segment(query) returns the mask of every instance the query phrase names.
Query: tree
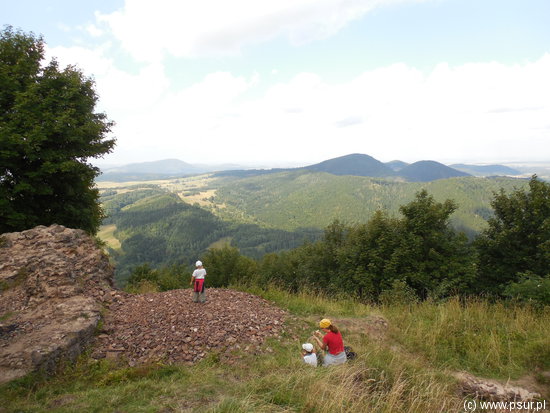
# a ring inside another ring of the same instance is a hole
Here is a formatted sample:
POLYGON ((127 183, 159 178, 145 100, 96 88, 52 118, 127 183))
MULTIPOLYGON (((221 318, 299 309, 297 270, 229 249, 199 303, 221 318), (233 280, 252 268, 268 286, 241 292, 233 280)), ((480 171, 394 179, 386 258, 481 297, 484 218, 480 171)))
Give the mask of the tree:
POLYGON ((550 277, 550 184, 540 181, 534 174, 529 183, 529 191, 517 190, 508 195, 502 189, 495 195, 491 204, 494 209, 494 217, 488 220, 489 227, 476 239, 476 244, 480 258, 479 264, 480 280, 479 286, 482 291, 491 293, 502 294, 507 285, 521 281, 525 272, 540 277, 550 277))
POLYGON ((94 90, 94 82, 72 66, 61 70, 55 59, 44 65, 44 43, 43 38, 13 30, 9 25, 0 34, 0 232, 19 231, 38 225, 60 224, 74 228, 80 228, 92 233, 96 232, 104 215, 98 202, 99 194, 94 185, 94 179, 100 170, 86 161, 90 158, 96 158, 110 152, 114 146, 114 139, 106 139, 114 123, 108 121, 105 114, 93 112, 98 98, 94 90))
POLYGON ((399 279, 404 282, 420 297, 425 298, 429 295, 442 296, 467 291, 473 281, 475 274, 474 260, 464 235, 456 233, 449 225, 449 218, 457 207, 451 199, 439 204, 425 189, 416 194, 416 198, 400 208, 403 218, 392 218, 382 211, 378 211, 367 224, 357 226, 351 229, 345 243, 341 249, 339 260, 341 264, 342 283, 348 283, 346 290, 358 292, 359 296, 370 296, 376 299, 382 291, 393 289, 399 279))
POLYGON ((432 196, 424 189, 416 194, 415 200, 399 208, 404 217, 401 222, 403 227, 399 250, 395 257, 395 268, 409 283, 421 297, 425 297, 429 294, 436 296, 443 296, 455 293, 462 293, 467 292, 473 283, 476 275, 475 258, 464 234, 458 233, 451 228, 449 222, 450 217, 457 208, 457 204, 453 201, 448 199, 441 203, 436 202, 432 196))
POLYGON ((211 248, 200 258, 204 263, 208 273, 207 278, 208 285, 214 287, 226 287, 232 284, 238 284, 243 285, 252 284, 256 277, 257 265, 255 261, 241 255, 238 249, 229 245, 225 245, 220 248, 211 248))

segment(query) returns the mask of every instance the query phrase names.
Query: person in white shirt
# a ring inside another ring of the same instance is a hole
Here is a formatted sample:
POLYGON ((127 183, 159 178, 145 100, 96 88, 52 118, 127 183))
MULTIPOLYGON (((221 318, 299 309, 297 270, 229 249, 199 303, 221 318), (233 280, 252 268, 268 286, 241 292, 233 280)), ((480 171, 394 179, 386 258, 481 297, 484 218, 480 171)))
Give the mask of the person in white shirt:
POLYGON ((193 271, 190 284, 194 287, 193 302, 198 303, 196 302, 204 303, 206 302, 205 287, 204 283, 205 281, 205 277, 207 274, 206 270, 203 266, 201 261, 197 261, 195 265, 196 265, 196 269, 193 271))
POLYGON ((302 346, 302 356, 305 363, 312 366, 317 367, 318 363, 317 360, 317 356, 315 352, 314 347, 311 343, 304 343, 302 346))

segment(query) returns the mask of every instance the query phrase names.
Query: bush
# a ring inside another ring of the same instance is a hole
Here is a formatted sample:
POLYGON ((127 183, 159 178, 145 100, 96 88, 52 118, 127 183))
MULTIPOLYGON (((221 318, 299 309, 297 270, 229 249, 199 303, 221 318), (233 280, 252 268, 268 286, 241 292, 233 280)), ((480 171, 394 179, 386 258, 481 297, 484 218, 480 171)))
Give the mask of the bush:
POLYGON ((505 297, 516 299, 520 301, 532 303, 538 305, 550 305, 550 274, 545 277, 538 276, 529 272, 519 274, 520 281, 509 284, 504 292, 505 297))
POLYGON ((130 276, 126 287, 127 291, 134 293, 141 293, 159 291, 165 291, 187 287, 185 283, 186 279, 184 275, 187 272, 183 266, 175 266, 163 267, 159 269, 152 269, 149 264, 145 263, 133 269, 130 276))
POLYGON ((381 304, 386 305, 413 304, 419 301, 419 298, 412 287, 407 284, 406 281, 397 279, 393 281, 391 289, 383 290, 379 297, 379 299, 381 304))

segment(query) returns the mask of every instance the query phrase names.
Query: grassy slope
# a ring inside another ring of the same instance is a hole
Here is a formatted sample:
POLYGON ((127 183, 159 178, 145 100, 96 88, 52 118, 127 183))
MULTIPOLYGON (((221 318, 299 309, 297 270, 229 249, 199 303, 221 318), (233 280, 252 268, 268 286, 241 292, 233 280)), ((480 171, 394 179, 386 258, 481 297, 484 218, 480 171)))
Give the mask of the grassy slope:
POLYGON ((116 230, 116 225, 112 224, 110 225, 105 225, 101 226, 98 232, 97 236, 107 244, 108 246, 114 250, 120 250, 121 244, 119 240, 113 235, 116 230))
POLYGON ((219 412, 393 412, 435 412, 462 411, 462 401, 456 390, 456 382, 447 374, 448 370, 469 369, 478 374, 503 379, 518 377, 540 365, 548 370, 550 341, 546 329, 550 322, 550 311, 536 313, 530 309, 509 308, 480 301, 472 301, 463 306, 453 300, 441 304, 425 303, 410 307, 372 307, 346 299, 332 300, 318 296, 294 295, 273 289, 266 292, 256 292, 288 309, 293 315, 281 340, 272 340, 266 344, 264 354, 254 355, 242 352, 234 365, 223 364, 215 354, 195 366, 151 366, 136 368, 115 367, 106 362, 95 363, 83 357, 77 364, 49 379, 29 377, 0 388, 0 404, 6 412, 75 411, 106 411, 142 412, 175 411, 219 412), (359 355, 357 360, 344 366, 327 369, 306 367, 299 358, 300 343, 306 341, 320 317, 330 317, 341 322, 346 343, 351 344, 359 355), (390 330, 385 337, 378 338, 367 335, 366 315, 381 314, 389 320, 390 330))
POLYGON ((215 202, 227 206, 219 214, 229 219, 240 219, 244 216, 268 226, 290 230, 300 227, 325 227, 335 219, 347 222, 366 222, 378 208, 397 215, 399 207, 413 200, 415 193, 424 188, 439 201, 454 199, 459 207, 453 216, 455 224, 475 230, 479 230, 484 227, 486 215, 490 212, 490 202, 494 192, 503 187, 507 191, 527 185, 526 181, 507 178, 453 178, 424 183, 406 183, 366 177, 346 176, 338 176, 322 173, 297 172, 293 171, 244 179, 223 185, 218 189, 215 202))

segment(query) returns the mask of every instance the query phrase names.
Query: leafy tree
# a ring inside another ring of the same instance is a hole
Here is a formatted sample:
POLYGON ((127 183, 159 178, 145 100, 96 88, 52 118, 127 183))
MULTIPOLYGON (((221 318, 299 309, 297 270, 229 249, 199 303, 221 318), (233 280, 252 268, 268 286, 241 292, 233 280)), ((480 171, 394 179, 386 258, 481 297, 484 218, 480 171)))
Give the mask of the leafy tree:
POLYGON ((488 221, 489 226, 475 242, 480 256, 479 268, 480 274, 480 290, 487 292, 501 294, 508 284, 519 282, 525 272, 541 277, 547 276, 549 272, 550 254, 550 184, 537 179, 536 175, 530 179, 528 191, 518 189, 507 195, 503 189, 495 195, 492 204, 495 216, 488 221))
POLYGON ((346 227, 336 221, 326 229, 324 239, 315 243, 310 243, 277 256, 271 255, 265 257, 260 264, 260 278, 264 284, 273 282, 295 291, 303 287, 320 290, 330 293, 343 293, 367 299, 378 299, 381 293, 386 291, 385 295, 400 296, 403 291, 409 291, 411 297, 444 296, 455 293, 468 292, 476 276, 475 258, 465 236, 457 233, 450 227, 449 218, 457 206, 450 200, 439 204, 425 190, 417 193, 416 199, 401 208, 403 218, 394 218, 382 211, 376 212, 371 220, 365 224, 346 227))
POLYGON ((416 199, 408 204, 401 207, 400 210, 404 217, 401 222, 403 227, 398 251, 392 258, 393 269, 397 271, 394 278, 404 277, 422 298, 429 294, 441 296, 453 293, 465 292, 472 285, 476 275, 475 261, 471 250, 468 246, 466 235, 455 232, 450 226, 449 220, 452 213, 456 210, 457 206, 453 201, 447 200, 442 203, 435 202, 433 198, 425 189, 416 194, 416 199))
POLYGON ((509 298, 516 299, 520 301, 527 302, 537 305, 545 306, 550 306, 550 274, 545 277, 541 277, 528 272, 526 273, 520 274, 520 278, 518 282, 512 282, 504 289, 504 296, 509 298))
POLYGON ((257 265, 255 261, 249 258, 242 256, 237 248, 227 245, 220 248, 211 248, 201 259, 208 273, 207 280, 208 285, 212 287, 226 287, 233 283, 246 284, 251 284, 255 281, 257 265))
POLYGON ((387 267, 398 250, 401 240, 400 222, 383 211, 377 211, 367 224, 359 225, 351 228, 345 242, 339 252, 341 281, 347 291, 355 291, 359 296, 377 298, 381 291, 391 286, 396 274, 389 274, 387 267))
POLYGON ((44 65, 44 43, 43 38, 13 30, 9 25, 0 34, 0 232, 23 230, 41 224, 47 225, 56 223, 96 233, 103 215, 98 201, 99 195, 94 186, 94 179, 99 173, 99 169, 88 163, 88 158, 97 158, 111 151, 115 140, 105 138, 113 124, 107 120, 105 114, 93 112, 98 98, 94 90, 94 83, 76 68, 71 66, 61 70, 55 60, 44 65))
POLYGON ((183 288, 187 286, 188 277, 187 276, 188 272, 183 265, 175 265, 162 267, 158 269, 151 268, 149 264, 145 263, 132 269, 126 288, 134 292, 138 292, 144 286, 153 286, 156 291, 166 291, 174 289, 183 288))

